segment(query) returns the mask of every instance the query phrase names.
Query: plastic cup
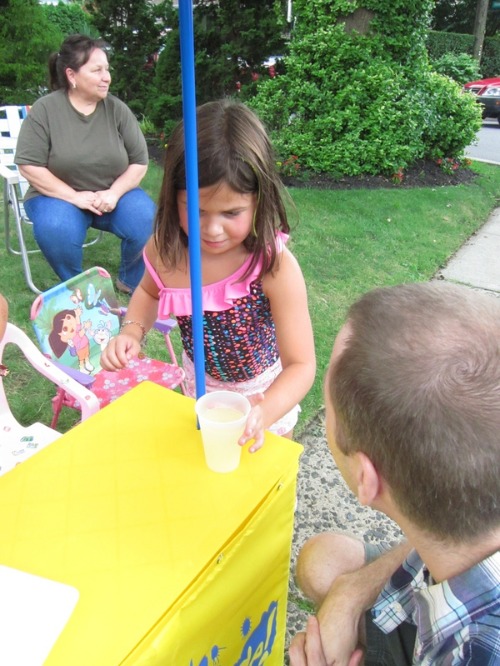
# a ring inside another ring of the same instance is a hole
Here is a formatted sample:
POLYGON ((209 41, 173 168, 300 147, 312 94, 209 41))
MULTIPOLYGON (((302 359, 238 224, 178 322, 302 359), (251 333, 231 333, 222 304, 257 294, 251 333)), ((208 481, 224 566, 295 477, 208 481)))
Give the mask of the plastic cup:
POLYGON ((239 465, 241 454, 241 447, 237 441, 241 437, 251 406, 249 401, 245 396, 229 391, 215 391, 204 395, 196 401, 196 410, 201 432, 206 463, 212 471, 222 473, 234 471, 239 465))

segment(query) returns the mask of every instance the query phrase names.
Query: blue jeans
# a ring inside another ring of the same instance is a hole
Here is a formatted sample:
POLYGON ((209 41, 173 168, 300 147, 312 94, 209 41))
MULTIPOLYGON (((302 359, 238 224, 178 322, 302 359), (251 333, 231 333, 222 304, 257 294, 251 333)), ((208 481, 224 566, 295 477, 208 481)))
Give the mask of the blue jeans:
POLYGON ((99 216, 60 199, 39 195, 25 201, 25 210, 33 224, 34 236, 43 254, 54 271, 63 282, 83 271, 83 245, 89 226, 115 234, 121 241, 121 259, 118 277, 122 283, 133 290, 138 286, 144 272, 144 263, 142 257, 142 251, 152 232, 155 205, 151 198, 140 188, 135 188, 124 194, 113 211, 99 216))

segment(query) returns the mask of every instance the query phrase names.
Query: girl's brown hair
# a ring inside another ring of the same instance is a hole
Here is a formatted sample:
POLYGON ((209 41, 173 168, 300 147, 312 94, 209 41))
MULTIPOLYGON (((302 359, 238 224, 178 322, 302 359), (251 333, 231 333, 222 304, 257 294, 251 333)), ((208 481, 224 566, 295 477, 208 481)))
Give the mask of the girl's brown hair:
MULTIPOLYGON (((290 229, 283 198, 284 192, 276 167, 274 152, 264 126, 255 114, 243 104, 229 100, 220 100, 202 105, 197 110, 198 176, 199 188, 209 187, 223 182, 238 193, 256 193, 257 201, 253 231, 244 242, 246 249, 254 256, 247 273, 251 272, 262 256, 263 264, 260 277, 273 270, 277 259, 275 239, 277 230, 288 233, 290 229)), ((177 191, 186 189, 186 178, 183 123, 181 122, 174 130, 168 142, 163 179, 155 223, 154 239, 160 256, 167 270, 172 270, 184 260, 187 238, 180 225, 177 203, 177 191)))

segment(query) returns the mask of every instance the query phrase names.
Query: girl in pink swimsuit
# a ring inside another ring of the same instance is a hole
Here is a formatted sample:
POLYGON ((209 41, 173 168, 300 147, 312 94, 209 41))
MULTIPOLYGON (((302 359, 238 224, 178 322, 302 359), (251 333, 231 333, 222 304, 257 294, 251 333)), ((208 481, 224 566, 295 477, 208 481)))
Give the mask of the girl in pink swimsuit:
MULTIPOLYGON (((253 406, 239 444, 254 439, 250 452, 261 447, 266 429, 291 438, 299 410, 299 403, 311 386, 315 376, 315 352, 304 277, 296 260, 286 246, 289 229, 281 185, 272 148, 263 126, 255 114, 241 103, 226 100, 202 105, 197 112, 200 223, 206 391, 224 388, 247 394, 253 406)), ((102 353, 102 366, 109 370, 122 368, 139 351, 142 339, 157 318, 176 317, 181 331, 184 367, 190 392, 194 395, 192 316, 189 267, 187 205, 183 124, 179 123, 170 138, 166 154, 164 175, 154 232, 144 251, 146 271, 130 302, 126 325, 102 353)))

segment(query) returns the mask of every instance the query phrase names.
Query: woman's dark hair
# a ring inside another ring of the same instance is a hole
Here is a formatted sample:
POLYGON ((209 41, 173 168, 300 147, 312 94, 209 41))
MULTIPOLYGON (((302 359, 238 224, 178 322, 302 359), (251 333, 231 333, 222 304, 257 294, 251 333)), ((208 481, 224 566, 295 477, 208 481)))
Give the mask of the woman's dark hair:
POLYGON ((54 91, 60 89, 69 90, 69 82, 66 75, 66 69, 69 68, 76 72, 87 63, 93 50, 96 49, 109 50, 109 45, 103 40, 99 38, 94 39, 82 34, 74 34, 67 37, 62 44, 59 51, 51 54, 48 62, 49 70, 50 88, 54 91))

